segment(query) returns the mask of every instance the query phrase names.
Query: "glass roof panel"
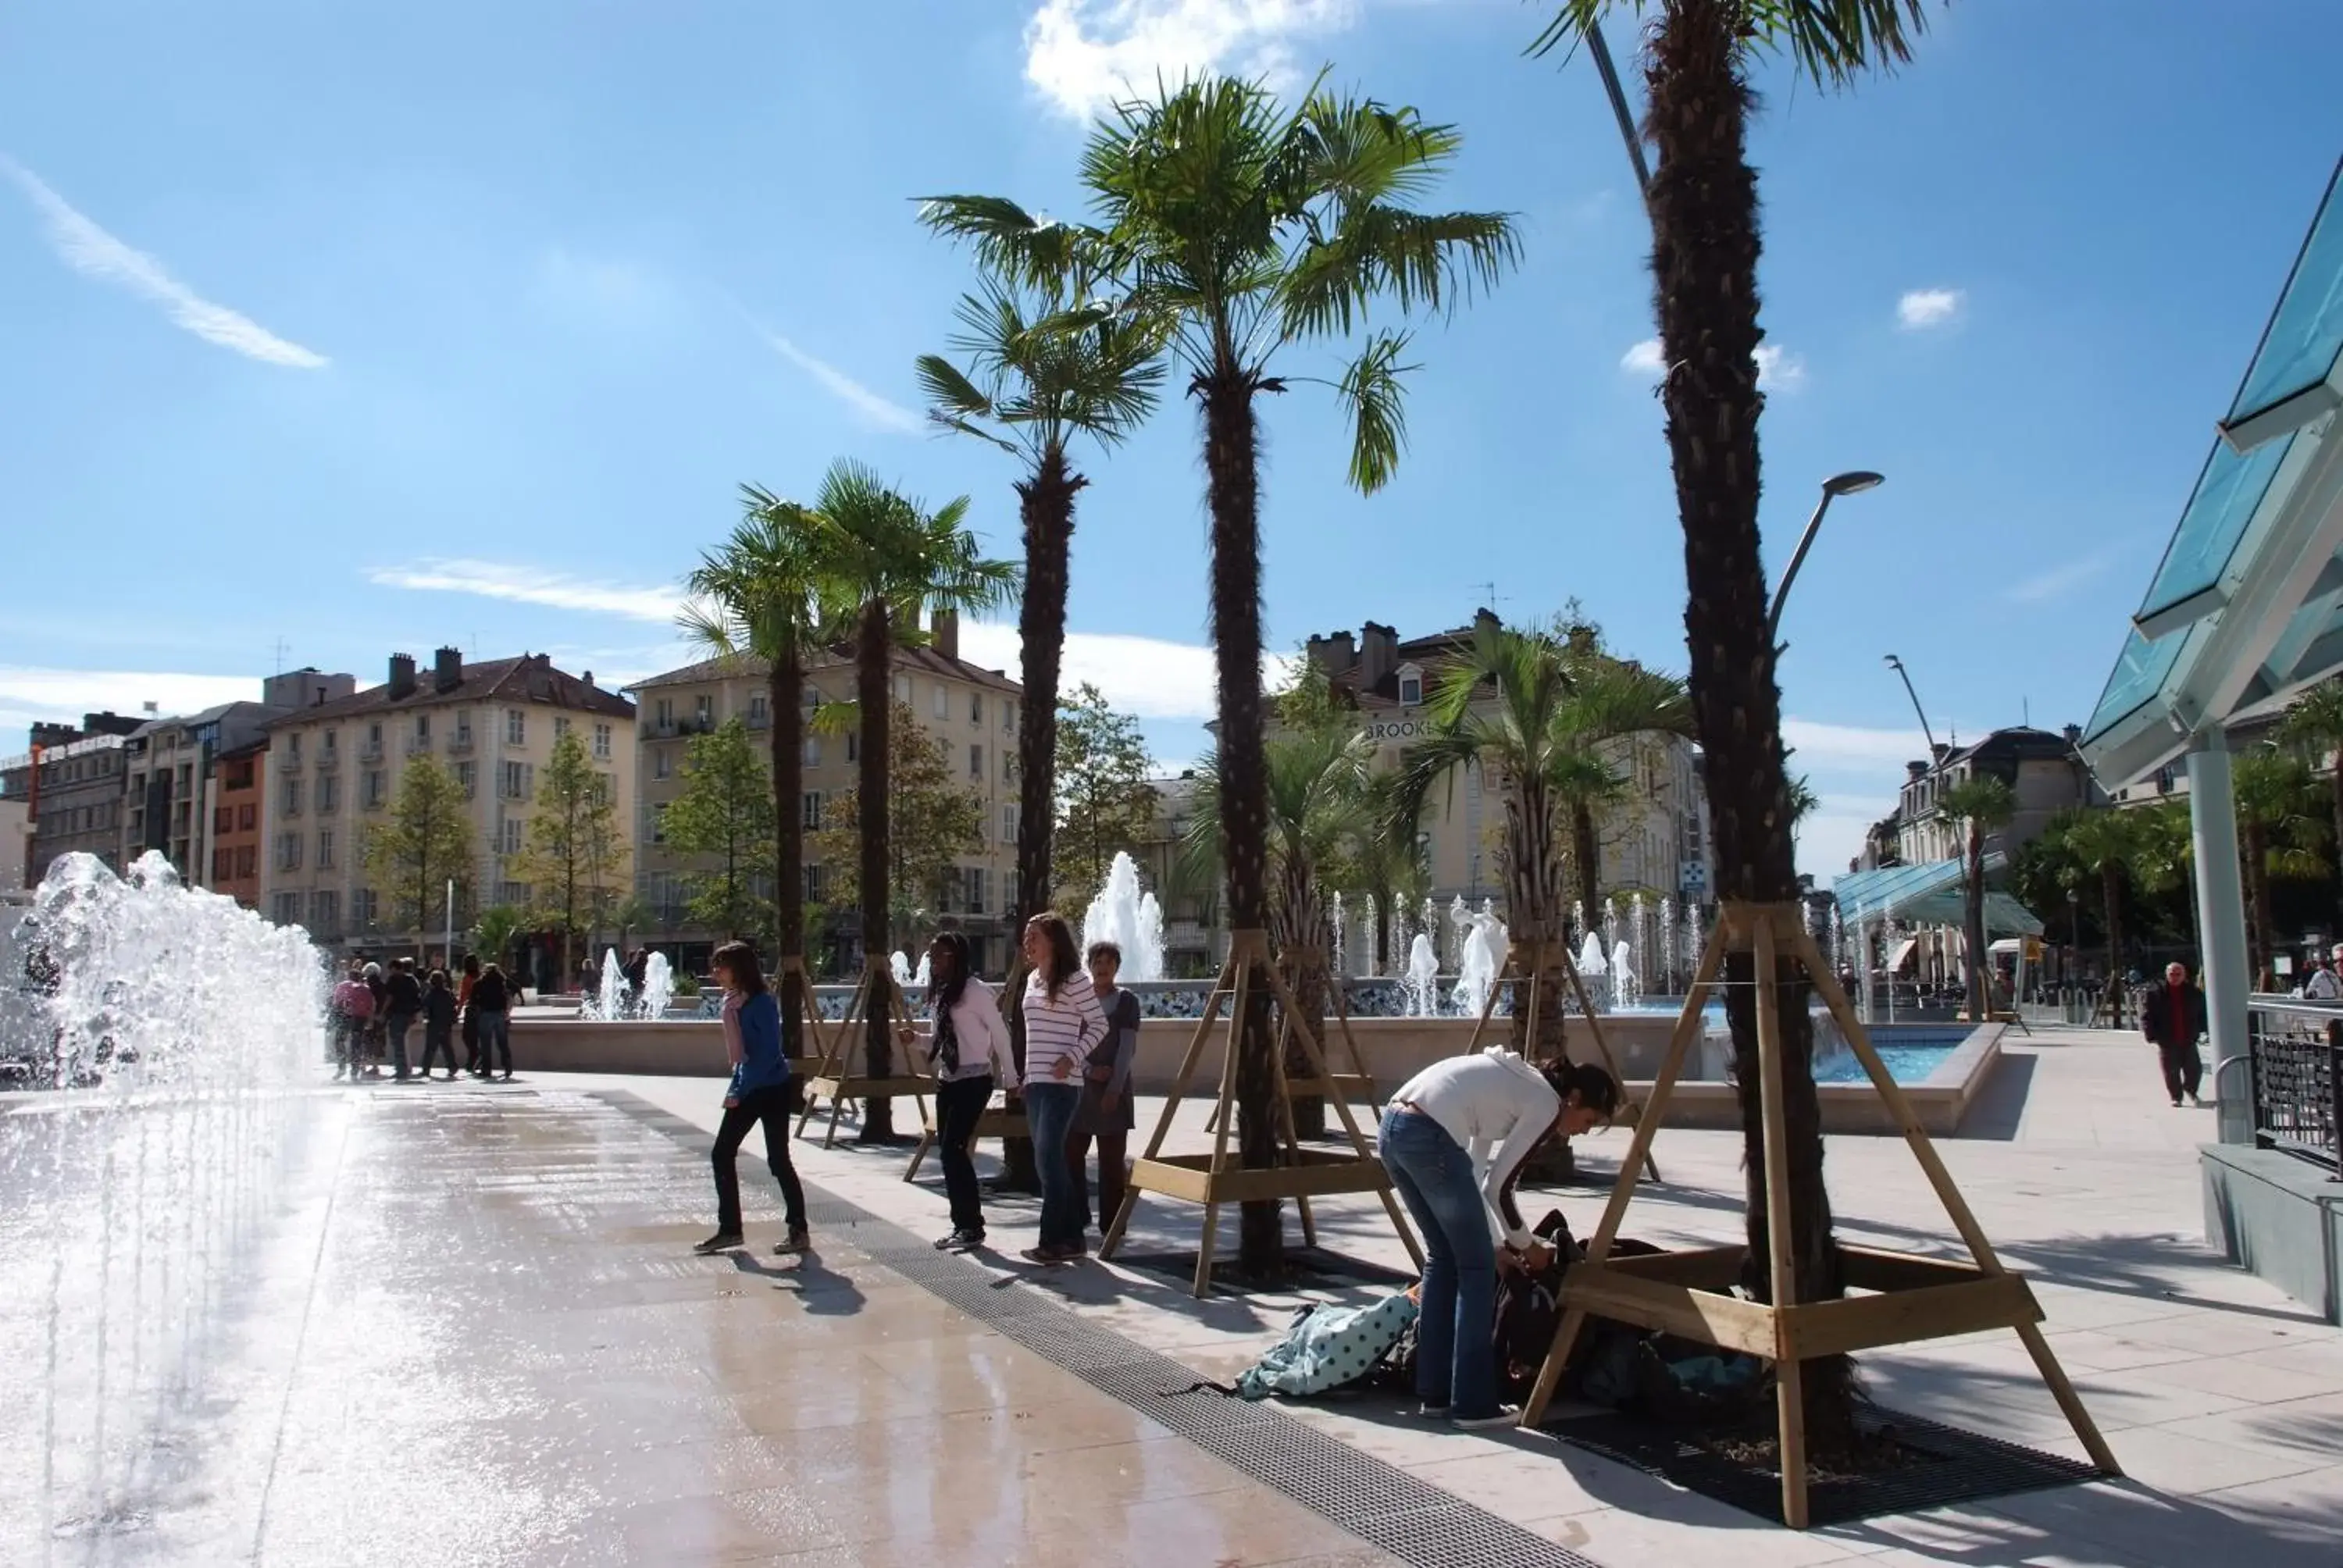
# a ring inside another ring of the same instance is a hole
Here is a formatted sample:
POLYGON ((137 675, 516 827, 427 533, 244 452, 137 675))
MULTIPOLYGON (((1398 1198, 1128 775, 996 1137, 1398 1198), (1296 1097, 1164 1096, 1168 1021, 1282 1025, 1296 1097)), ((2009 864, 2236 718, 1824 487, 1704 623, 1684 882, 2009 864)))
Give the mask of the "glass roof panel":
POLYGON ((2228 566, 2238 544, 2294 442, 2293 434, 2268 442, 2242 456, 2217 438, 2138 613, 2150 616, 2215 587, 2228 566))
POLYGON ((2338 182, 2343 182, 2343 163, 2339 163, 2320 208, 2227 419, 2232 424, 2308 388, 2332 375, 2343 346, 2343 204, 2337 201, 2338 182))
POLYGON ((2198 628, 2195 625, 2150 643, 2134 628, 2129 629, 2121 653, 2087 728, 2087 739, 2097 738, 2134 713, 2157 695, 2189 638, 2195 636, 2198 628))

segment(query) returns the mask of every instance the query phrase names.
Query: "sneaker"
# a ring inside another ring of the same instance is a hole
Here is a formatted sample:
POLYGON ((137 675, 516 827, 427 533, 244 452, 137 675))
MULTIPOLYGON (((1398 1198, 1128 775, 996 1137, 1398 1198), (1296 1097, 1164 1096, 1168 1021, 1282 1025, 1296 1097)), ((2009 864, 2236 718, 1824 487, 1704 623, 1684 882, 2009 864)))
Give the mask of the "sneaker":
POLYGON ((2182 1101, 2179 1098, 2176 1097, 2171 1100, 2171 1104, 2172 1108, 2177 1109, 2182 1107, 2182 1101))
POLYGON ((1501 1406, 1495 1413, 1475 1417, 1450 1416, 1450 1422, 1453 1427, 1462 1431, 1494 1430, 1517 1425, 1521 1413, 1517 1407, 1501 1406))
POLYGON ((940 1251, 952 1250, 960 1244, 962 1239, 962 1232, 957 1228, 930 1243, 934 1249, 940 1251))
POLYGON ((980 1249, 985 1245, 986 1234, 981 1229, 957 1232, 949 1241, 948 1251, 963 1253, 980 1249))
POLYGON ((1025 1260, 1038 1265, 1051 1266, 1070 1261, 1060 1249, 1037 1246, 1022 1250, 1020 1255, 1025 1260))
POLYGON ((719 1231, 695 1246, 693 1250, 696 1254, 708 1255, 739 1248, 743 1242, 742 1233, 738 1231, 719 1231))
POLYGON ((776 1244, 773 1251, 776 1255, 789 1256, 804 1254, 811 1250, 809 1232, 802 1228, 789 1232, 783 1241, 776 1244))
POLYGON ((2206 1101, 2200 1095, 2192 1093, 2189 1097, 2190 1103, 2193 1108, 2201 1109, 2206 1108, 2206 1101))
POLYGON ((1437 1403, 1424 1402, 1420 1404, 1417 1412, 1420 1418, 1433 1420, 1447 1420, 1452 1412, 1452 1407, 1446 1403, 1437 1403))

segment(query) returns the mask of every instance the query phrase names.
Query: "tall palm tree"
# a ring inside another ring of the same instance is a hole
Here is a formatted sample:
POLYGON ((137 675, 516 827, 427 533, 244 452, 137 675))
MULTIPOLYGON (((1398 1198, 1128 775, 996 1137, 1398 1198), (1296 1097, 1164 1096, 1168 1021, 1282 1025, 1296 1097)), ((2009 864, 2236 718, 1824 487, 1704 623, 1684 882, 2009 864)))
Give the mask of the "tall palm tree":
POLYGON ((1366 818, 1348 848, 1346 859, 1353 890, 1371 899, 1373 911, 1373 956, 1376 973, 1387 975, 1395 970, 1391 941, 1395 910, 1414 907, 1431 891, 1428 856, 1421 837, 1421 807, 1412 818, 1403 794, 1405 776, 1397 772, 1376 772, 1369 778, 1366 818))
MULTIPOLYGON (((1091 303, 1111 258, 1102 246, 1069 233, 1063 248, 1029 256, 1023 268, 997 265, 956 310, 960 328, 949 346, 967 357, 967 370, 938 355, 922 356, 916 366, 937 424, 992 444, 1021 460, 1023 470, 1016 484, 1024 543, 1024 586, 1019 608, 1023 709, 1019 720, 1020 800, 1013 925, 1051 906, 1057 711, 1077 497, 1089 482, 1071 464, 1069 448, 1078 436, 1115 447, 1154 410, 1163 380, 1166 332, 1161 317, 1099 313, 1076 328, 1059 329, 1070 313, 1091 303)), ((922 202, 921 222, 947 236, 980 230, 1009 205, 995 198, 943 196, 922 202)), ((1034 226, 1021 210, 1011 221, 1034 226)))
MULTIPOLYGON (((2304 694, 2288 709, 2281 729, 2282 737, 2328 769, 2333 830, 2337 845, 2343 846, 2343 676, 2328 679, 2304 694)), ((2338 879, 2338 900, 2343 900, 2343 879, 2338 879)), ((2343 855, 2338 855, 2337 864, 2343 868, 2343 855)))
POLYGON ((830 606, 835 534, 819 512, 749 484, 742 487, 743 516, 725 545, 706 553, 685 584, 691 598, 679 621, 690 642, 720 658, 761 660, 765 668, 775 829, 774 947, 779 964, 784 1052, 790 1057, 803 1056, 801 973, 786 960, 803 960, 805 944, 804 852, 802 817, 805 675, 808 658, 833 642, 843 628, 830 606))
MULTIPOLYGON (((1604 656, 1547 630, 1511 628, 1489 619, 1477 626, 1473 644, 1436 679, 1424 709, 1433 733, 1403 753, 1394 817, 1415 821, 1433 789, 1475 769, 1503 795, 1504 817, 1503 860, 1508 919, 1517 931, 1534 928, 1560 940, 1566 909, 1562 832, 1584 810, 1584 839, 1575 852, 1582 890, 1597 883, 1592 809, 1621 793, 1625 786, 1602 752, 1606 742, 1644 731, 1684 732, 1691 723, 1682 683, 1604 656)), ((1537 1003, 1541 1038, 1527 1040, 1528 1008, 1514 1010, 1516 1041, 1526 1051, 1557 1055, 1564 1040, 1562 975, 1544 976, 1537 1003)), ((1591 930, 1600 927, 1599 893, 1586 917, 1591 930)))
POLYGON ((2016 798, 2008 781, 1986 773, 1967 778, 1944 790, 1938 808, 1948 817, 1963 822, 1965 832, 1965 935, 1969 1015, 1973 1022, 1984 1022, 1990 1014, 1990 962, 1985 919, 1986 842, 1991 832, 2009 823, 2016 814, 2016 798))
MULTIPOLYGON (((1641 133, 1657 155, 1646 196, 1668 440, 1685 545, 1690 689, 1704 754, 1720 899, 1785 904, 1797 897, 1791 808, 1758 523, 1761 486, 1758 372, 1760 229, 1756 176, 1746 149, 1752 59, 1766 48, 1786 48, 1803 75, 1833 87, 1904 60, 1925 21, 1920 0, 1637 0, 1653 14, 1643 62, 1648 106, 1641 133)), ((1825 1181, 1806 982, 1794 964, 1777 983, 1795 1288, 1801 1302, 1844 1295, 1825 1181)), ((1744 1120, 1750 1256, 1768 1256, 1753 958, 1735 954, 1724 975, 1744 1120)), ((1835 1358, 1807 1364, 1804 1383, 1809 1436, 1824 1448, 1853 1442, 1855 1402, 1852 1363, 1835 1358)), ((1580 37, 1613 8, 1615 0, 1566 0, 1532 48, 1540 53, 1580 37)))
POLYGON ((2054 817, 2039 839, 2071 863, 2077 880, 2096 880, 2101 891, 2103 928, 2107 943, 2106 963, 2107 990, 2113 1026, 2121 1027, 2123 1000, 2122 920, 2126 888, 2142 844, 2143 819, 2136 812, 2113 808, 2073 808, 2054 817))
POLYGON ((2273 879, 2306 879, 2322 874, 2328 865, 2319 849, 2326 832, 2318 789, 2306 765, 2296 754, 2266 745, 2239 756, 2235 768, 2235 799, 2252 969, 2257 990, 2275 989, 2276 930, 2271 885, 2273 879))
MULTIPOLYGON (((829 580, 840 604, 852 606, 859 737, 858 816, 862 940, 865 959, 889 951, 891 887, 888 804, 891 655, 896 646, 920 644, 921 609, 974 614, 1000 607, 1016 590, 1018 573, 1014 564, 985 558, 962 526, 970 503, 960 497, 933 513, 884 485, 870 468, 841 459, 826 474, 814 507, 832 531, 829 580)), ((865 1010, 866 1072, 876 1079, 890 1076, 893 1024, 884 1005, 865 1010)), ((892 1141, 891 1101, 870 1099, 859 1138, 865 1142, 892 1141)))

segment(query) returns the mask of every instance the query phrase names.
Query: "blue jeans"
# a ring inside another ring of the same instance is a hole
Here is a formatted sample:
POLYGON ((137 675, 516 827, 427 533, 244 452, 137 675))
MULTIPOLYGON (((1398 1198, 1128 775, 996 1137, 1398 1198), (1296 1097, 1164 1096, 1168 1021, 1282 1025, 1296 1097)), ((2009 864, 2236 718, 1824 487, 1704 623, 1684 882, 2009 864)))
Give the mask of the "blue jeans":
POLYGON ((1416 1365, 1416 1392, 1430 1406, 1449 1406, 1460 1420, 1494 1415, 1499 1410, 1493 1342, 1495 1286, 1495 1256, 1491 1223, 1470 1155, 1431 1117, 1394 1107, 1384 1113, 1379 1137, 1381 1158, 1422 1237, 1426 1255, 1422 1282, 1416 1365))
POLYGON ((1078 1081, 1027 1083, 1022 1092, 1042 1192, 1039 1243, 1045 1248, 1081 1248, 1085 1245, 1080 1205, 1065 1151, 1069 1131, 1081 1097, 1078 1081))

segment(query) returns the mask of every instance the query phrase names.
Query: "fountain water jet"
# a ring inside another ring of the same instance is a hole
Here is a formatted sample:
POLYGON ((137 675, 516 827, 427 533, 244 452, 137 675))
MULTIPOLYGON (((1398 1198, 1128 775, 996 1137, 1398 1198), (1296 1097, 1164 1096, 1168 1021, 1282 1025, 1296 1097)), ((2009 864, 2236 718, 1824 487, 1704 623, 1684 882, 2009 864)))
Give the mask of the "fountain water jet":
POLYGON ((1101 888, 1085 910, 1081 936, 1084 950, 1098 940, 1112 940, 1122 951, 1122 965, 1118 978, 1131 981, 1151 981, 1163 979, 1162 913, 1155 893, 1141 890, 1136 863, 1127 852, 1117 851, 1101 888))

